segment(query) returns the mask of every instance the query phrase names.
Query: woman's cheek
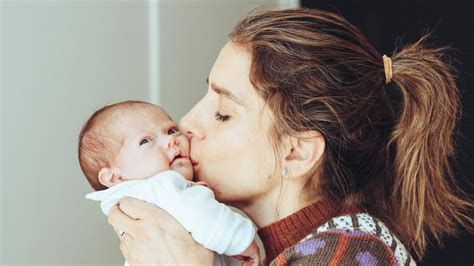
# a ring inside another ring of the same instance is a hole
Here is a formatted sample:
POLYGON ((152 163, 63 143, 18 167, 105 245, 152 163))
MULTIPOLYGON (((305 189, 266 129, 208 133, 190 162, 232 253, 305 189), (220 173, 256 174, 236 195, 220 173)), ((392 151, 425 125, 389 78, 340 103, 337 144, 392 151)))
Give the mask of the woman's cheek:
POLYGON ((251 138, 240 133, 240 136, 236 135, 229 136, 213 143, 212 147, 206 155, 209 160, 206 160, 206 168, 204 181, 210 183, 218 199, 227 200, 235 200, 239 198, 245 199, 254 187, 253 183, 257 177, 258 171, 258 161, 256 150, 258 147, 254 145, 251 138))

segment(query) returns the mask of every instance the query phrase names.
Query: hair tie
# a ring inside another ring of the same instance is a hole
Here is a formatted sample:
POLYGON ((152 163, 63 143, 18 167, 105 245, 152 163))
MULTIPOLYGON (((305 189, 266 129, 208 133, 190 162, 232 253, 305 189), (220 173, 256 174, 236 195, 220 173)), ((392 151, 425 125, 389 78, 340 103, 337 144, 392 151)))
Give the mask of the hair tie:
POLYGON ((383 58, 384 67, 385 77, 385 83, 388 84, 391 80, 393 76, 392 67, 392 62, 391 58, 387 56, 384 53, 383 58))

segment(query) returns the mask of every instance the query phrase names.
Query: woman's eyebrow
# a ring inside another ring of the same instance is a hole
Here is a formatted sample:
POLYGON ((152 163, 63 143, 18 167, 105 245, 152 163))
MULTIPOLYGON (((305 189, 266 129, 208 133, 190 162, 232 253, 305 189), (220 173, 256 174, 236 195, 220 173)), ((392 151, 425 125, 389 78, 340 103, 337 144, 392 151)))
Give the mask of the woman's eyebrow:
MULTIPOLYGON (((243 105, 239 100, 233 93, 226 89, 217 85, 214 83, 212 83, 211 86, 212 90, 216 92, 216 93, 225 97, 229 99, 239 105, 243 106, 243 105)), ((208 85, 209 83, 209 79, 207 79, 206 81, 208 85)))

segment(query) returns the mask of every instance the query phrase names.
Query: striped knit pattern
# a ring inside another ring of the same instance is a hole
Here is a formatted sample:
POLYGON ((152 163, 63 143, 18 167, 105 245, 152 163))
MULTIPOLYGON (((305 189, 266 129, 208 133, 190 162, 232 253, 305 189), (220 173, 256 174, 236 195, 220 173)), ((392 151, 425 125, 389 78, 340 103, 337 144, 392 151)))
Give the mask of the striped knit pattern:
POLYGON ((315 231, 304 238, 298 243, 287 249, 272 261, 269 265, 401 265, 417 265, 399 239, 391 233, 385 224, 376 218, 366 213, 358 213, 358 214, 338 216, 331 219, 324 224, 318 227, 315 231))
POLYGON ((259 229, 258 232, 260 238, 265 249, 266 257, 264 265, 273 260, 283 251, 297 243, 319 226, 323 224, 332 217, 347 214, 345 213, 331 213, 334 210, 339 208, 331 206, 329 201, 321 200, 314 204, 308 206, 268 226, 259 229))

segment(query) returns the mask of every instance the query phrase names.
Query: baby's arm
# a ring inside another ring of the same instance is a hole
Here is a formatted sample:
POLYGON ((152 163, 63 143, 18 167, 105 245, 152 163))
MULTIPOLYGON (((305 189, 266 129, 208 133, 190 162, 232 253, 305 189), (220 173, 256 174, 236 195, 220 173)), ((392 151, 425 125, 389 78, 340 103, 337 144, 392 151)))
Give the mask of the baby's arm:
POLYGON ((189 231, 195 240, 207 248, 221 254, 232 256, 239 254, 246 250, 250 245, 254 238, 255 231, 250 220, 244 217, 227 206, 215 200, 212 190, 204 186, 190 186, 190 183, 177 173, 168 171, 166 181, 158 177, 151 179, 152 183, 153 203, 167 211, 189 231))
POLYGON ((235 212, 229 207, 215 200, 213 192, 205 186, 200 185, 194 186, 175 171, 166 171, 145 180, 135 180, 122 183, 105 190, 88 194, 86 198, 101 201, 102 211, 107 215, 112 207, 118 203, 122 197, 133 197, 153 204, 165 210, 169 213, 190 232, 195 240, 207 248, 221 254, 232 256, 240 254, 248 248, 254 239, 255 231, 250 220, 235 212))

